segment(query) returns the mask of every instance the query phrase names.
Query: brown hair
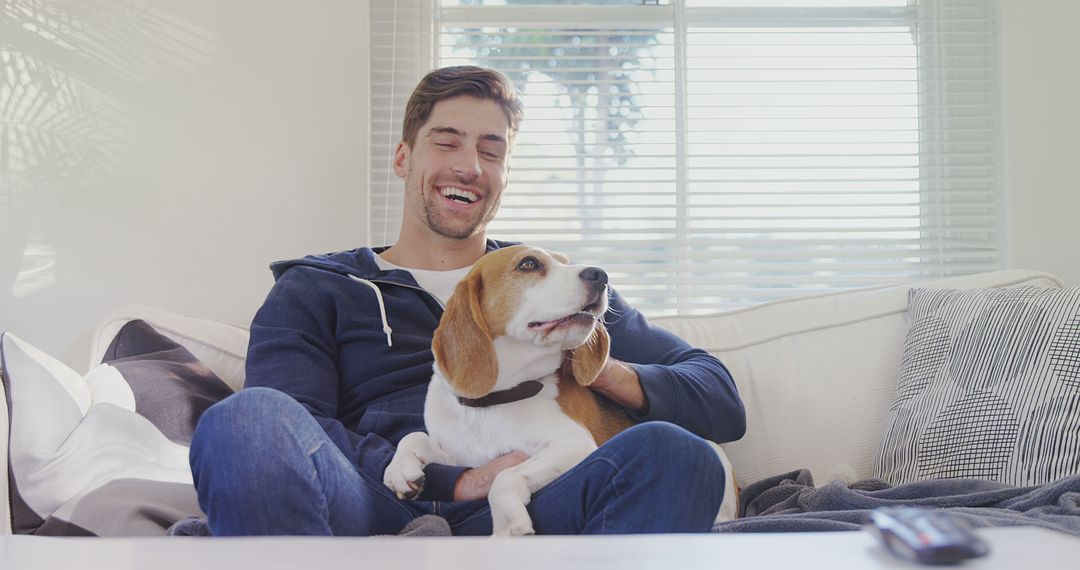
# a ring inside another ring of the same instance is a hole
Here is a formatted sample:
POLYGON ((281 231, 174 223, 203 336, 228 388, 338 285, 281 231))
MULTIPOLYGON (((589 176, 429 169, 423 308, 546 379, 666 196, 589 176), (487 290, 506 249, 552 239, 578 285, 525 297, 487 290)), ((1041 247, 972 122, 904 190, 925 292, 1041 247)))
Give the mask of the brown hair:
POLYGON ((403 124, 402 139, 408 147, 412 148, 419 131, 429 118, 436 103, 443 100, 463 95, 492 100, 502 106, 509 122, 511 136, 516 134, 523 115, 523 103, 520 95, 506 76, 495 70, 474 66, 451 66, 430 71, 420 82, 411 95, 406 106, 403 124))

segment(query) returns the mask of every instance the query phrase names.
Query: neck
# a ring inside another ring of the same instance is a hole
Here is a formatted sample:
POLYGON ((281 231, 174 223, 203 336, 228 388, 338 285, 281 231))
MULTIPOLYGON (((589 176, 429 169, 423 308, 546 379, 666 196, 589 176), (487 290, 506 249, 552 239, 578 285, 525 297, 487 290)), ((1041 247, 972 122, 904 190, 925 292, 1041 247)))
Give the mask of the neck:
POLYGON ((462 268, 473 264, 486 253, 486 232, 480 232, 473 236, 460 240, 433 235, 421 240, 403 229, 396 244, 379 254, 386 260, 396 265, 407 268, 442 271, 462 268))
POLYGON ((530 342, 518 341, 505 336, 500 336, 494 340, 496 354, 498 361, 498 376, 493 391, 510 389, 525 381, 534 380, 542 380, 546 377, 556 372, 562 360, 562 351, 557 347, 548 347, 538 346, 530 342))

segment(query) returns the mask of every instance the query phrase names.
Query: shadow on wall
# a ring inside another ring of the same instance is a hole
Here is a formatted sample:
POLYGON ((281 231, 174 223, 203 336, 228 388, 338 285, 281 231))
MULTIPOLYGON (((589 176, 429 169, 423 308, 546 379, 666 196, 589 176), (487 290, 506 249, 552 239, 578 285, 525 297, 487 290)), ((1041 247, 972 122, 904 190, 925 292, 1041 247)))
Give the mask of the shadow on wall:
POLYGON ((66 280, 79 279, 77 263, 65 265, 63 255, 69 249, 62 240, 73 240, 73 233, 49 232, 58 225, 48 222, 63 212, 80 212, 80 205, 108 198, 94 195, 108 176, 115 176, 140 140, 136 101, 145 100, 144 92, 155 81, 163 79, 175 81, 196 75, 208 62, 217 42, 216 37, 143 0, 10 0, 0 4, 0 331, 5 327, 5 314, 16 300, 28 298, 66 280))

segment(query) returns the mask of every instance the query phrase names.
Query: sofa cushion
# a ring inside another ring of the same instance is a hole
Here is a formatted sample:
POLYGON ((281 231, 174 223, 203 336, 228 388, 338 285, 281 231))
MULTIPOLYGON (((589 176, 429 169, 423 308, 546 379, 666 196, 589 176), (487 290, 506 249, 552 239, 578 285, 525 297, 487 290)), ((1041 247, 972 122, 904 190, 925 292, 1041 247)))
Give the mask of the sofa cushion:
POLYGON ((0 337, 0 360, 10 422, 9 467, 13 531, 17 533, 114 536, 162 535, 175 520, 200 515, 188 463, 188 446, 197 416, 211 404, 232 391, 185 349, 138 320, 122 326, 107 352, 107 361, 83 376, 9 332, 0 337))
POLYGON ((105 359, 105 355, 119 330, 132 321, 141 320, 152 326, 156 331, 187 349, 200 362, 204 364, 234 391, 241 389, 244 382, 246 352, 249 334, 246 327, 217 320, 178 314, 155 307, 134 305, 122 309, 108 315, 100 321, 94 332, 91 341, 89 369, 95 367, 105 359))
MULTIPOLYGON (((796 297, 713 314, 651 318, 651 322, 714 354, 731 370, 747 411, 747 433, 741 440, 723 445, 741 482, 746 483, 797 469, 809 469, 820 484, 835 478, 852 480, 872 477, 888 408, 893 399, 904 339, 908 284, 796 297)), ((1055 276, 1035 271, 1014 269, 922 282, 918 286, 965 289, 1027 285, 1054 288, 1062 286, 1055 276)))
POLYGON ((1017 485, 1041 485, 1080 472, 1080 288, 1055 289, 1019 288, 964 290, 914 288, 909 294, 906 337, 895 396, 889 409, 875 474, 893 484, 936 478, 979 478, 1017 485))

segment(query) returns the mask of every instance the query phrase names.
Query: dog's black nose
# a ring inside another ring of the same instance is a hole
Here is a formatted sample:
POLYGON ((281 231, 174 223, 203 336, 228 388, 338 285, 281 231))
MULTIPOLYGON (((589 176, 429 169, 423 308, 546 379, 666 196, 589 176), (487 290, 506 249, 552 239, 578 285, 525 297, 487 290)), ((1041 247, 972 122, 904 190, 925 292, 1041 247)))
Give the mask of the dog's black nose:
POLYGON ((608 282, 608 276, 606 272, 599 268, 595 267, 587 267, 580 272, 579 276, 586 282, 591 285, 594 289, 599 290, 604 288, 608 282))

